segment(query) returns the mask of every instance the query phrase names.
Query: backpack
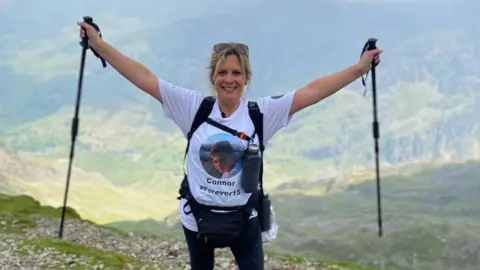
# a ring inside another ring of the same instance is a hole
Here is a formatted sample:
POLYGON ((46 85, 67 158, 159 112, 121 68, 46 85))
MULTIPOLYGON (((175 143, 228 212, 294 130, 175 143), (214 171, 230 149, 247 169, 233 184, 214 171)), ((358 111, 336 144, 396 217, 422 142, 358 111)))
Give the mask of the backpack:
MULTIPOLYGON (((263 115, 260 110, 257 103, 253 101, 248 101, 248 106, 249 114, 254 126, 254 132, 251 137, 258 136, 261 159, 259 181, 259 191, 256 196, 252 195, 246 205, 232 207, 208 206, 198 203, 190 192, 186 172, 180 186, 178 200, 182 198, 188 200, 183 209, 186 215, 193 213, 198 227, 198 237, 204 239, 205 243, 210 244, 213 248, 231 246, 239 236, 244 224, 248 219, 253 208, 257 209, 259 221, 261 220, 262 212, 262 204, 264 196, 263 187, 263 153, 265 149, 263 141, 263 115), (185 208, 190 205, 191 211, 187 212, 185 208)), ((235 136, 251 138, 244 134, 241 134, 235 130, 213 121, 209 117, 216 100, 214 96, 207 96, 203 100, 197 111, 187 136, 187 145, 185 150, 184 161, 189 149, 191 139, 194 133, 202 123, 206 122, 226 131, 235 136)))

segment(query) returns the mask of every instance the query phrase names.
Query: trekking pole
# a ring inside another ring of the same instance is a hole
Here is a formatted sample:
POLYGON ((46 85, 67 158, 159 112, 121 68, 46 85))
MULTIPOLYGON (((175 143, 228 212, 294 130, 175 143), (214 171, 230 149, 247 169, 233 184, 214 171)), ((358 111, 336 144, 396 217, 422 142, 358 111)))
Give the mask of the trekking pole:
MULTIPOLYGON (((88 37, 85 33, 85 36, 80 43, 82 50, 80 66, 78 84, 76 102, 75 110, 74 115, 72 122, 71 133, 71 140, 69 160, 65 190, 59 233, 58 235, 60 239, 63 237, 63 231, 67 200, 69 188, 71 171, 72 163, 73 161, 76 138, 78 132, 79 116, 78 118, 80 107, 83 79, 85 60, 86 56, 86 52, 89 48, 88 43, 88 37)), ((100 30, 97 25, 93 23, 92 17, 86 16, 82 19, 88 24, 93 26, 99 33, 101 38, 100 30)), ((106 61, 102 58, 92 49, 95 55, 101 59, 103 67, 106 68, 106 61)))
MULTIPOLYGON (((377 117, 377 108, 376 75, 376 71, 375 69, 378 64, 373 59, 371 68, 372 76, 372 89, 373 99, 372 103, 373 109, 373 128, 374 150, 375 154, 376 174, 377 199, 378 221, 378 234, 381 238, 383 234, 382 225, 382 211, 381 207, 380 184, 380 180, 379 157, 379 146, 378 141, 380 137, 379 127, 379 123, 377 117)), ((363 49, 362 54, 367 50, 369 51, 372 50, 377 49, 376 45, 377 39, 375 38, 370 38, 365 44, 363 49)), ((362 82, 365 87, 366 85, 366 81, 362 76, 362 82)))

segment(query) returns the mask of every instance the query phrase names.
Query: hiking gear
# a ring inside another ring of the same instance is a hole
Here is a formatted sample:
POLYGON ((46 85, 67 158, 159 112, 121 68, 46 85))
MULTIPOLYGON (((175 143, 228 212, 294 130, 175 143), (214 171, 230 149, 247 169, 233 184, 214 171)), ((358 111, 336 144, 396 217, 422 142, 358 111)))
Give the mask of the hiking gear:
MULTIPOLYGON (((372 69, 371 67, 372 75, 372 82, 373 104, 372 102, 373 110, 373 127, 374 149, 375 153, 376 173, 377 196, 378 222, 379 231, 378 233, 380 237, 383 235, 382 226, 381 202, 380 191, 380 182, 379 159, 379 146, 378 141, 380 136, 379 129, 379 123, 377 119, 377 106, 376 83, 376 76, 375 69, 378 64, 374 59, 372 62, 372 69)), ((362 51, 362 56, 366 49, 368 51, 377 49, 376 45, 377 39, 371 37, 365 44, 362 51)), ((365 94, 366 92, 366 79, 362 77, 362 83, 365 88, 365 94)), ((366 75, 368 77, 368 71, 366 75)))
MULTIPOLYGON (((71 133, 71 142, 69 160, 64 198, 63 205, 62 213, 59 232, 58 236, 61 238, 63 237, 63 231, 67 200, 68 195, 72 163, 74 155, 74 149, 77 135, 78 131, 79 120, 78 116, 80 108, 81 97, 83 78, 84 68, 85 62, 86 52, 88 48, 88 37, 86 34, 80 43, 82 47, 81 61, 80 65, 77 94, 75 110, 74 115, 72 122, 71 133)), ((91 25, 99 32, 101 37, 100 29, 93 21, 92 17, 84 16, 83 18, 85 22, 91 25)), ((93 53, 99 58, 101 59, 103 67, 106 68, 106 62, 97 52, 92 49, 93 53)))
POLYGON ((262 211, 263 215, 260 216, 260 220, 261 224, 263 224, 264 231, 269 231, 271 228, 271 215, 270 217, 271 202, 268 194, 265 194, 263 198, 262 205, 262 211))
POLYGON ((216 53, 219 53, 224 50, 229 48, 233 48, 236 52, 240 54, 247 55, 247 57, 249 53, 249 49, 247 45, 240 43, 217 43, 219 44, 215 44, 213 48, 216 53))
POLYGON ((242 167, 241 186, 243 190, 247 193, 255 193, 258 191, 258 187, 260 170, 261 160, 259 146, 255 144, 249 144, 246 149, 244 156, 242 160, 242 167))
MULTIPOLYGON (((246 205, 240 206, 210 206, 201 204, 195 200, 189 189, 187 174, 184 171, 184 175, 179 192, 180 196, 177 199, 185 198, 187 201, 183 209, 186 215, 192 213, 197 223, 198 229, 197 237, 201 239, 212 248, 232 246, 238 240, 246 222, 249 218, 253 208, 256 209, 260 217, 264 214, 270 215, 270 213, 262 213, 263 195, 263 183, 262 179, 263 171, 263 152, 265 148, 263 142, 263 114, 261 113, 257 103, 252 101, 248 102, 249 115, 254 125, 254 132, 250 137, 243 132, 240 132, 214 121, 209 116, 215 103, 215 99, 212 95, 204 98, 193 120, 190 130, 187 135, 187 144, 184 157, 185 161, 190 144, 190 141, 194 133, 201 124, 205 122, 249 142, 249 144, 253 142, 255 136, 258 134, 260 154, 258 176, 259 181, 258 186, 258 192, 252 194, 246 205), (187 213, 184 208, 190 206, 191 211, 187 213)), ((266 226, 261 226, 262 232, 266 226)))
MULTIPOLYGON (((247 220, 244 227, 237 242, 232 245, 230 249, 240 270, 260 270, 264 269, 264 256, 259 221, 257 217, 247 220)), ((207 270, 214 269, 214 248, 213 248, 197 237, 197 232, 192 231, 183 226, 184 233, 189 252, 191 270, 207 270)))

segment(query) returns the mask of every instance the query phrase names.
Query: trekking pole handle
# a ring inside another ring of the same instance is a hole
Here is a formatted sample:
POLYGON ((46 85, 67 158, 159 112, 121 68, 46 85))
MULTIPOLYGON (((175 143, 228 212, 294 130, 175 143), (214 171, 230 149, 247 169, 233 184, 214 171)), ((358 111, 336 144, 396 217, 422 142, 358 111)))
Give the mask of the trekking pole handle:
POLYGON ((93 18, 90 16, 84 16, 83 18, 84 22, 88 24, 93 25, 93 18))
MULTIPOLYGON (((365 49, 368 51, 374 50, 377 49, 376 42, 379 40, 375 38, 369 38, 365 45, 365 49)), ((372 66, 373 68, 377 66, 379 64, 374 62, 376 61, 374 60, 372 60, 372 66)))
MULTIPOLYGON (((86 29, 82 29, 85 31, 85 35, 81 42, 80 43, 83 48, 88 49, 88 37, 86 29)), ((94 26, 93 22, 93 18, 90 16, 84 16, 83 19, 84 22, 92 26, 94 26)))
POLYGON ((376 42, 379 40, 375 38, 369 38, 367 42, 367 50, 370 50, 368 51, 372 50, 377 49, 376 44, 376 42))
MULTIPOLYGON (((100 37, 101 38, 102 38, 102 34, 99 27, 93 22, 93 18, 90 16, 84 16, 83 18, 84 22, 88 24, 94 28, 98 33, 100 37)), ((85 32, 85 36, 80 43, 85 49, 89 49, 88 42, 88 37, 86 31, 85 32)), ((105 68, 107 65, 106 61, 92 48, 90 48, 96 57, 100 58, 103 67, 105 68)))

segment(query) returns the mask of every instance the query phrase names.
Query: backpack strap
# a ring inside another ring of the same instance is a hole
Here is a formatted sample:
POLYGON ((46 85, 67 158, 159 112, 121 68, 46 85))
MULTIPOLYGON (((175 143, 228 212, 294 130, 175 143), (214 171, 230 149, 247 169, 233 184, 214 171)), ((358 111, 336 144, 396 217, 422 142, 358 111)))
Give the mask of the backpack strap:
POLYGON ((190 130, 187 135, 187 144, 184 156, 184 161, 185 159, 189 149, 190 143, 190 141, 194 133, 199 127, 199 126, 207 120, 212 110, 215 103, 215 98, 212 96, 208 96, 203 99, 203 100, 198 109, 192 122, 190 130))
MULTIPOLYGON (((263 156, 265 148, 264 144, 263 121, 264 123, 263 113, 261 112, 257 102, 249 101, 248 104, 249 114, 254 126, 255 132, 254 132, 258 137, 259 144, 261 157, 260 172, 259 180, 260 186, 259 198, 258 199, 257 204, 259 204, 258 210, 260 211, 262 209, 261 205, 263 202, 264 193, 263 184, 263 156)), ((259 213, 260 216, 263 213, 259 213)))
POLYGON ((224 131, 229 133, 243 140, 245 140, 251 142, 253 139, 254 138, 249 136, 244 132, 240 132, 236 130, 216 122, 210 118, 207 118, 205 122, 224 131))
MULTIPOLYGON (((202 101, 195 115, 193 120, 189 131, 187 134, 187 143, 184 155, 184 162, 185 164, 186 157, 190 146, 190 142, 192 137, 194 133, 200 126, 203 123, 207 120, 212 110, 215 103, 215 98, 212 96, 206 96, 202 101)), ((179 200, 183 197, 187 197, 189 192, 187 176, 185 170, 185 166, 183 166, 184 172, 184 177, 181 183, 179 191, 179 196, 176 198, 179 200)))
POLYGON ((263 115, 260 110, 257 103, 253 101, 249 101, 248 104, 249 114, 254 126, 255 131, 254 134, 257 134, 259 141, 260 150, 262 154, 265 149, 263 141, 263 115))

